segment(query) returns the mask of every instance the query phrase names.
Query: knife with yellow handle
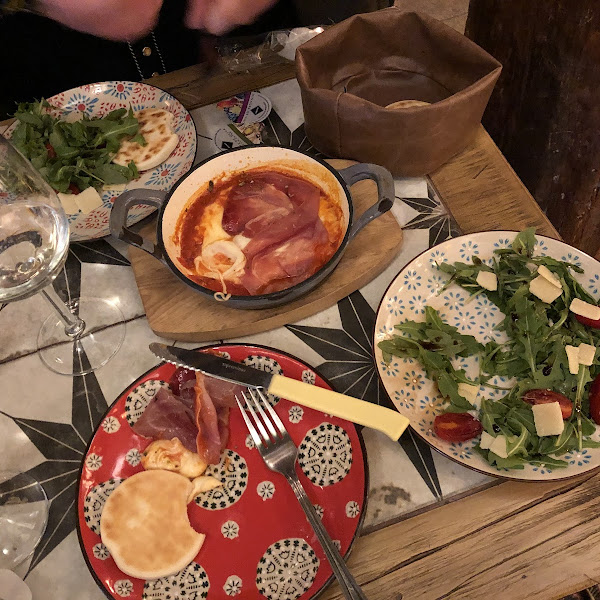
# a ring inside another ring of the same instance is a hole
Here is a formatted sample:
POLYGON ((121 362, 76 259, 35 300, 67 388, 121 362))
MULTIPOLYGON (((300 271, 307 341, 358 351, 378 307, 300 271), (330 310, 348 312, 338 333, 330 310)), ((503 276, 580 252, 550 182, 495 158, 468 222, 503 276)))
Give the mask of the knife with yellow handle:
POLYGON ((398 439, 409 424, 408 419, 393 410, 287 377, 258 370, 246 365, 234 362, 213 354, 179 348, 158 343, 150 343, 149 348, 158 357, 173 364, 199 371, 207 375, 247 387, 263 389, 270 393, 311 408, 381 431, 394 440, 398 439))

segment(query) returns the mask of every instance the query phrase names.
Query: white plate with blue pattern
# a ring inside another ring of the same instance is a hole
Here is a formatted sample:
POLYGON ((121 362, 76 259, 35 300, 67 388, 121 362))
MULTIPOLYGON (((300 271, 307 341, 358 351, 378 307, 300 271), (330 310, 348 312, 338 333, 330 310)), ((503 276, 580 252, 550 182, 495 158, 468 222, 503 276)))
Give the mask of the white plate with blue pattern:
MULTIPOLYGON (((457 285, 451 285, 438 297, 439 291, 449 279, 448 275, 438 270, 435 263, 460 261, 469 263, 473 254, 485 262, 490 260, 495 249, 510 247, 517 232, 494 231, 466 235, 448 240, 424 252, 404 267, 386 290, 378 310, 374 337, 375 359, 381 380, 397 410, 409 419, 415 432, 436 450, 465 466, 490 475, 525 480, 554 480, 572 477, 600 467, 600 449, 586 449, 560 456, 570 464, 567 468, 551 470, 538 466, 527 465, 523 470, 498 469, 488 464, 473 448, 479 438, 460 443, 449 443, 436 437, 433 431, 434 417, 441 412, 443 400, 434 382, 428 378, 418 361, 408 358, 402 359, 394 357, 390 364, 385 363, 378 343, 394 333, 394 325, 405 320, 424 321, 425 306, 430 305, 438 311, 445 322, 458 328, 461 333, 472 335, 483 344, 492 337, 500 342, 506 340, 505 334, 494 329, 504 319, 504 314, 482 294, 468 301, 470 295, 457 285)), ((579 282, 596 299, 600 299, 600 263, 591 257, 560 241, 538 235, 535 255, 551 257, 576 264, 584 269, 584 274, 573 274, 579 282)), ((456 364, 465 369, 468 377, 475 378, 478 372, 477 357, 459 359, 456 364)), ((480 397, 497 399, 508 392, 480 387, 480 397)), ((490 382, 504 388, 512 382, 497 376, 490 382)), ((593 439, 600 440, 600 432, 595 432, 593 439)))
MULTIPOLYGON (((87 213, 76 213, 68 214, 72 241, 81 241, 94 239, 109 235, 109 217, 113 202, 125 189, 144 188, 168 191, 174 183, 189 171, 195 158, 197 141, 195 124, 189 113, 178 100, 163 90, 141 82, 119 81, 106 81, 77 87, 48 98, 48 103, 61 110, 55 115, 64 114, 66 119, 75 119, 74 115, 86 113, 89 117, 100 117, 115 109, 131 107, 135 111, 151 108, 158 108, 167 110, 173 114, 173 129, 179 137, 178 145, 167 159, 155 168, 142 172, 139 178, 125 185, 113 188, 105 187, 102 193, 102 205, 87 213)), ((147 205, 136 205, 131 210, 128 217, 129 226, 152 213, 156 209, 147 205)), ((3 135, 9 139, 18 123, 13 123, 3 135)))

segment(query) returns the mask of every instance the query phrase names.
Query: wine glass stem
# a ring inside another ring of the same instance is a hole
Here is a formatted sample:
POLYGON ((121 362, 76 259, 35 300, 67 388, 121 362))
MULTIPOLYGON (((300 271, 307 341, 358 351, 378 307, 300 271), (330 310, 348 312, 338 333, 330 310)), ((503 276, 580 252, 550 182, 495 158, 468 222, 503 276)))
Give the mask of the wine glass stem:
POLYGON ((54 289, 52 285, 50 285, 41 291, 42 294, 59 314, 65 325, 65 334, 74 339, 78 339, 85 329, 85 322, 76 315, 72 313, 68 306, 63 302, 54 289))

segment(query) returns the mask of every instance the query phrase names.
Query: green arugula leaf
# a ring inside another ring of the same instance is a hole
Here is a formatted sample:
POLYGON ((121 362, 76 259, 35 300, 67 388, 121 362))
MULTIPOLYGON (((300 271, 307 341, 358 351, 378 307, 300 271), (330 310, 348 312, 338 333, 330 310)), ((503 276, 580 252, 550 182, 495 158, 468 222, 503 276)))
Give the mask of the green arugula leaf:
POLYGON ((512 249, 515 253, 527 256, 530 259, 533 255, 536 241, 535 234, 535 228, 531 227, 526 229, 518 234, 512 244, 512 249))
POLYGON ((500 457, 493 452, 489 451, 488 456, 488 462, 493 465, 495 464, 499 469, 524 469, 525 465, 530 461, 522 457, 516 456, 512 456, 505 459, 500 457))
POLYGON ((132 177, 129 168, 114 164, 115 163, 104 163, 96 166, 95 170, 93 172, 98 178, 108 185, 120 184, 127 183, 132 177))
POLYGON ((585 437, 592 435, 596 430, 596 426, 587 416, 582 414, 581 419, 582 435, 585 437))
POLYGON ((42 128, 44 123, 41 117, 33 112, 16 112, 14 115, 20 122, 29 124, 37 128, 42 128))
POLYGON ((125 108, 120 108, 112 111, 107 114, 105 118, 108 121, 118 121, 122 119, 126 115, 133 116, 133 112, 131 108, 129 110, 125 108))
POLYGON ((558 436, 554 444, 553 449, 553 454, 560 454, 565 451, 571 439, 574 435, 575 431, 572 423, 567 422, 562 433, 558 436))
POLYGON ((595 430, 595 425, 592 431, 588 429, 584 430, 584 424, 585 415, 582 415, 582 397, 584 390, 586 384, 592 381, 589 371, 589 368, 580 364, 577 379, 577 387, 576 396, 574 404, 574 414, 576 415, 578 447, 581 451, 583 442, 583 436, 590 436, 595 430))
POLYGON ((424 331, 427 323, 419 323, 412 321, 407 321, 395 325, 394 328, 407 334, 417 339, 423 339, 424 331))
POLYGON ((524 457, 528 457, 528 452, 526 447, 529 437, 529 433, 527 428, 521 425, 521 433, 519 437, 513 440, 509 440, 507 444, 507 457, 516 456, 520 455, 524 457))
POLYGON ((514 433, 519 433, 522 427, 526 428, 530 434, 536 434, 536 430, 532 411, 529 406, 520 406, 516 407, 511 407, 505 418, 514 433))
POLYGON ((137 133, 136 135, 132 137, 130 141, 133 143, 136 143, 143 147, 147 145, 147 142, 144 137, 141 133, 137 133))
POLYGON ((438 373, 436 380, 440 392, 444 397, 449 399, 452 406, 461 410, 457 412, 464 412, 475 409, 475 407, 458 393, 458 385, 455 379, 454 380, 448 372, 438 373))
POLYGON ((529 463, 536 466, 544 467, 551 470, 555 468, 564 468, 568 467, 568 462, 548 456, 543 456, 539 457, 530 457, 528 460, 529 463))

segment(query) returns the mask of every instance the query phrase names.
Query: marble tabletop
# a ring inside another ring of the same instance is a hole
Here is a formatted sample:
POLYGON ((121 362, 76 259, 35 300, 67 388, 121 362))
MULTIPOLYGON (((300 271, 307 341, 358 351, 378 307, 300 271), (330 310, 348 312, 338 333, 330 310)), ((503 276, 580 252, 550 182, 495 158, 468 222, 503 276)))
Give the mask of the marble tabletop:
MULTIPOLYGON (((126 319, 126 336, 122 347, 106 367, 82 377, 70 378, 54 374, 43 366, 36 352, 36 332, 50 309, 40 295, 18 302, 0 306, 0 468, 28 472, 41 481, 51 502, 48 525, 42 540, 30 560, 19 569, 38 600, 99 600, 105 597, 89 573, 79 548, 76 527, 76 496, 79 468, 88 442, 106 410, 135 379, 159 362, 148 349, 149 343, 160 339, 152 332, 146 320, 125 246, 111 238, 71 244, 68 261, 53 286, 66 300, 82 294, 112 299, 121 309, 126 319)), ((260 344, 283 350, 310 364, 341 392, 391 407, 391 402, 379 381, 371 353, 376 310, 387 286, 404 265, 423 250, 461 233, 427 179, 397 179, 394 215, 404 230, 404 246, 386 270, 373 281, 323 312, 276 330, 228 341, 260 344)), ((363 429, 370 475, 367 511, 363 531, 369 531, 448 502, 481 487, 494 485, 496 480, 467 469, 435 452, 409 429, 396 444, 374 430, 363 429)), ((263 140, 288 145, 317 154, 304 135, 301 104, 295 79, 260 90, 273 106, 264 124, 263 140)), ((198 134, 197 162, 217 152, 222 137, 217 134, 230 123, 224 111, 212 104, 192 111, 198 134)), ((176 343, 188 348, 199 345, 176 343)))

